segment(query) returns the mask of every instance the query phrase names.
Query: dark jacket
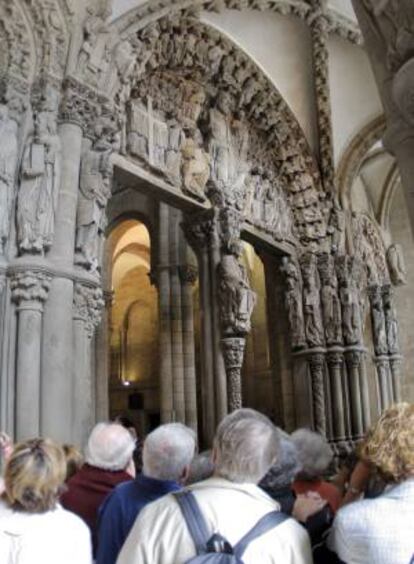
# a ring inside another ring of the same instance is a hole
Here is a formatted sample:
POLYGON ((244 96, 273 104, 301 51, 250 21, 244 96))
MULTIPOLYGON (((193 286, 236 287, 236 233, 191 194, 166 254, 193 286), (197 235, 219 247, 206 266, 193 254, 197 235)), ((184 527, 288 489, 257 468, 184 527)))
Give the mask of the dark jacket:
POLYGON ((91 530, 94 553, 95 555, 97 543, 97 517, 98 509, 107 495, 113 490, 115 486, 121 483, 132 479, 130 475, 124 471, 109 471, 92 466, 85 463, 82 467, 66 484, 68 489, 61 497, 61 503, 63 507, 71 511, 81 517, 87 524, 91 530))
POLYGON ((118 555, 140 511, 149 503, 169 493, 179 490, 180 486, 175 481, 163 481, 147 477, 141 474, 134 481, 121 484, 114 489, 104 502, 99 511, 98 530, 98 544, 96 564, 115 564, 118 555))

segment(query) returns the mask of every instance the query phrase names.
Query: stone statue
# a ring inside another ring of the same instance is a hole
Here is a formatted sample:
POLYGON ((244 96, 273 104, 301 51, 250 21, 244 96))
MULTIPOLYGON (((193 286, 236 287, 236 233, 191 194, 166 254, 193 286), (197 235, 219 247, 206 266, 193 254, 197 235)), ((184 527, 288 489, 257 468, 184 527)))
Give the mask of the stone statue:
POLYGON ((370 297, 371 309, 373 332, 374 348, 377 355, 384 355, 388 353, 388 348, 384 308, 381 289, 378 285, 375 287, 371 288, 369 293, 370 297))
POLYGON ((392 355, 396 355, 400 353, 398 338, 398 323, 397 314, 394 303, 393 296, 393 292, 391 287, 387 287, 383 293, 383 303, 385 318, 385 322, 388 346, 388 352, 392 355))
POLYGON ((326 256, 325 260, 321 261, 320 267, 321 279, 321 297, 325 334, 326 341, 328 345, 337 345, 342 343, 342 326, 341 303, 339 298, 338 283, 332 259, 330 256, 326 256))
POLYGON ((210 160, 208 155, 197 143, 192 137, 186 138, 181 148, 182 161, 181 165, 182 175, 182 184, 184 192, 202 201, 206 198, 205 193, 205 189, 210 173, 210 160))
POLYGON ((321 346, 324 342, 323 328, 321 314, 319 286, 316 265, 316 257, 312 257, 303 263, 302 269, 303 283, 303 303, 306 341, 309 347, 316 347, 321 346))
POLYGON ((355 290, 349 280, 343 283, 340 287, 340 297, 342 308, 342 320, 344 339, 346 344, 349 345, 361 344, 362 339, 362 335, 360 313, 359 302, 356 289, 355 290))
POLYGON ((233 118, 231 113, 232 99, 230 94, 226 91, 221 91, 217 98, 216 107, 211 109, 209 115, 209 127, 210 131, 209 144, 209 152, 211 159, 211 168, 210 183, 215 192, 219 192, 230 205, 234 205, 239 199, 240 192, 245 193, 245 182, 248 170, 247 160, 248 138, 248 131, 246 126, 240 121, 233 118))
POLYGON ((397 286, 403 285, 407 284, 407 274, 405 262, 403 252, 401 245, 397 244, 392 244, 387 251, 387 258, 388 266, 392 283, 397 286))
POLYGON ((0 144, 0 255, 4 253, 4 246, 9 237, 10 223, 14 193, 15 177, 18 153, 18 144, 17 140, 18 132, 18 122, 10 116, 9 107, 5 104, 0 104, 0 138, 2 141, 0 144))
POLYGON ((91 148, 87 149, 82 156, 80 176, 80 188, 78 202, 75 254, 75 263, 93 272, 99 269, 101 258, 101 247, 106 224, 106 205, 111 193, 112 165, 110 161, 111 154, 117 147, 118 139, 116 127, 108 118, 101 118, 95 129, 95 139, 91 148))
POLYGON ((44 107, 35 115, 34 134, 27 142, 22 161, 17 207, 17 222, 18 244, 20 253, 41 254, 49 249, 53 241, 55 216, 60 186, 61 170, 61 147, 60 138, 57 131, 57 116, 58 98, 56 92, 48 91, 44 107))
POLYGON ((300 270, 298 265, 293 259, 284 257, 282 270, 286 278, 286 299, 291 335, 292 349, 295 350, 306 347, 306 342, 304 328, 303 301, 302 300, 302 283, 300 270))
POLYGON ((256 301, 256 295, 250 288, 245 269, 238 261, 237 256, 224 254, 218 267, 218 294, 220 310, 220 314, 223 336, 245 336, 250 330, 250 320, 256 301))
POLYGON ((96 86, 109 65, 109 52, 108 48, 109 30, 107 21, 113 11, 110 6, 111 2, 107 0, 103 0, 102 2, 98 1, 93 5, 87 7, 87 16, 83 25, 83 39, 79 53, 77 67, 85 80, 91 81, 96 86))

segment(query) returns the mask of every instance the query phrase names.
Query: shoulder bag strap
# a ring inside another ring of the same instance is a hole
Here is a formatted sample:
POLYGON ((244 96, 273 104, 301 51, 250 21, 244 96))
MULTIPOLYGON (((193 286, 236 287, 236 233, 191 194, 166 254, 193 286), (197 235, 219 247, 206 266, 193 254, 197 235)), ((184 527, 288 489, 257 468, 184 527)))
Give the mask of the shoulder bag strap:
POLYGON ((238 542, 234 548, 234 554, 240 559, 241 559, 248 545, 254 540, 277 526, 289 518, 287 515, 279 511, 273 511, 263 516, 249 532, 238 542))
POLYGON ((173 494, 179 505, 194 543, 197 551, 197 555, 206 553, 206 545, 211 535, 208 530, 208 528, 195 497, 191 491, 182 491, 173 494))

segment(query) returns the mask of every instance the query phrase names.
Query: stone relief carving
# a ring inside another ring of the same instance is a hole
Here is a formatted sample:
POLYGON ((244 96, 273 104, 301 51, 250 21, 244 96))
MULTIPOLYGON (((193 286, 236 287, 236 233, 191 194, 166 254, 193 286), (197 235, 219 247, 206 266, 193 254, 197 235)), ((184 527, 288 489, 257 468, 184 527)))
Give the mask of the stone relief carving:
POLYGON ((4 57, 3 64, 0 68, 12 76, 16 76, 26 80, 29 80, 33 68, 32 61, 32 53, 33 49, 29 39, 30 35, 21 12, 17 4, 8 2, 0 4, 0 35, 2 39, 2 53, 0 61, 4 57))
POLYGON ((372 324, 374 345, 375 353, 380 356, 388 354, 388 348, 386 327, 385 318, 382 290, 380 286, 374 286, 369 288, 369 295, 371 307, 372 324))
POLYGON ((402 247, 398 244, 392 244, 387 251, 387 261, 391 279, 392 283, 396 286, 404 285, 407 284, 407 274, 404 256, 402 247))
POLYGON ((366 266, 368 281, 369 285, 381 284, 385 284, 389 282, 389 275, 384 244, 380 235, 371 218, 364 214, 360 214, 353 212, 351 219, 351 224, 354 246, 354 253, 361 263, 366 266))
POLYGON ((400 351, 398 339, 398 319, 394 301, 394 294, 391 286, 386 286, 383 290, 383 303, 385 318, 385 323, 389 355, 398 355, 400 351))
POLYGON ((181 149, 181 154, 182 158, 181 167, 183 186, 183 191, 203 202, 206 198, 205 190, 210 174, 210 157, 196 141, 194 138, 189 137, 184 140, 181 149))
POLYGON ((246 179, 249 168, 247 162, 248 140, 248 130, 246 125, 240 120, 232 116, 232 99, 228 92, 222 90, 218 95, 215 106, 209 110, 208 141, 208 146, 211 159, 211 168, 209 184, 210 197, 220 205, 226 204, 239 209, 244 209, 246 194, 246 179))
POLYGON ((221 343, 228 382, 228 407, 230 412, 242 407, 242 392, 241 379, 240 375, 243 362, 245 347, 245 338, 229 337, 222 339, 221 343))
POLYGON ((109 39, 110 33, 107 22, 112 12, 110 0, 103 0, 87 6, 87 15, 83 24, 83 35, 77 62, 77 71, 87 83, 93 86, 98 86, 100 80, 105 74, 109 67, 110 60, 109 39))
POLYGON ((324 344, 324 334, 321 314, 320 291, 320 285, 317 267, 317 255, 309 254, 301 257, 301 267, 303 283, 303 300, 304 324, 306 340, 309 347, 317 347, 324 344))
POLYGON ((113 151, 119 149, 119 138, 117 125, 108 117, 102 116, 95 126, 95 139, 90 147, 85 149, 81 160, 80 187, 78 202, 75 253, 75 263, 91 271, 99 270, 101 264, 103 236, 106 225, 106 205, 111 193, 111 182, 113 169, 110 158, 113 151))
POLYGON ((24 108, 23 101, 16 96, 7 103, 0 103, 0 137, 3 141, 0 144, 0 255, 4 253, 4 248, 9 236, 10 226, 10 222, 15 192, 15 181, 18 153, 18 136, 19 122, 24 108))
POLYGON ((303 284, 299 265, 294 259, 285 257, 283 261, 282 271, 285 275, 286 285, 286 300, 291 336, 292 349, 296 350, 306 347, 306 342, 304 324, 304 319, 302 293, 303 284))
POLYGON ((244 268, 238 261, 237 257, 233 255, 223 255, 220 263, 218 267, 218 296, 220 311, 220 317, 222 328, 223 336, 243 336, 250 332, 250 320, 256 301, 256 295, 250 288, 246 272, 244 268))
POLYGON ((55 216, 61 176, 61 149, 60 140, 57 129, 57 118, 59 94, 52 87, 47 87, 40 103, 40 108, 34 108, 34 131, 26 143, 20 174, 20 184, 17 203, 17 229, 19 250, 21 254, 42 254, 49 249, 53 241, 55 216))
POLYGON ((362 0, 369 17, 370 25, 372 31, 380 41, 386 45, 387 49, 387 63, 390 70, 395 71, 406 61, 414 55, 414 32, 412 25, 414 18, 414 9, 411 0, 362 0))
POLYGON ((74 287, 74 296, 73 300, 74 310, 74 319, 79 319, 84 321, 87 334, 90 339, 93 336, 95 329, 99 324, 102 311, 105 305, 102 289, 99 287, 93 287, 77 282, 74 287))
POLYGON ((326 343, 329 345, 338 345, 342 343, 342 324, 341 303, 339 297, 338 282, 335 269, 335 260, 333 256, 325 254, 319 257, 319 270, 321 282, 321 299, 326 343))
POLYGON ((337 272, 339 284, 339 293, 342 309, 342 325, 344 340, 346 345, 352 345, 361 344, 363 339, 361 314, 359 294, 355 279, 356 263, 352 257, 348 256, 343 256, 338 258, 337 263, 337 272))
POLYGON ((326 415, 325 389, 324 384, 324 376, 325 358, 323 354, 311 354, 309 358, 309 364, 311 376, 312 388, 312 395, 313 415, 315 431, 326 437, 327 424, 326 415))

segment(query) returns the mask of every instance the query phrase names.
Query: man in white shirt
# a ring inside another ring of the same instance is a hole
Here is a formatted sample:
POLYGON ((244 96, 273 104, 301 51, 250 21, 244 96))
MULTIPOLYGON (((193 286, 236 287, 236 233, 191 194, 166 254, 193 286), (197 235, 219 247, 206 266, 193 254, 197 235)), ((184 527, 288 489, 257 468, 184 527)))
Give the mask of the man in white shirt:
MULTIPOLYGON (((279 453, 279 432, 268 418, 250 409, 241 409, 227 416, 218 427, 214 444, 215 473, 213 477, 189 488, 195 497, 211 534, 217 532, 233 546, 266 514, 279 509, 279 505, 256 485, 274 463, 279 453)), ((183 564, 197 553, 180 508, 173 495, 169 495, 149 505, 141 512, 130 533, 117 560, 117 564, 183 564)), ((312 564, 312 557, 309 539, 305 530, 293 519, 289 518, 256 539, 248 546, 243 556, 244 564, 312 564)))

